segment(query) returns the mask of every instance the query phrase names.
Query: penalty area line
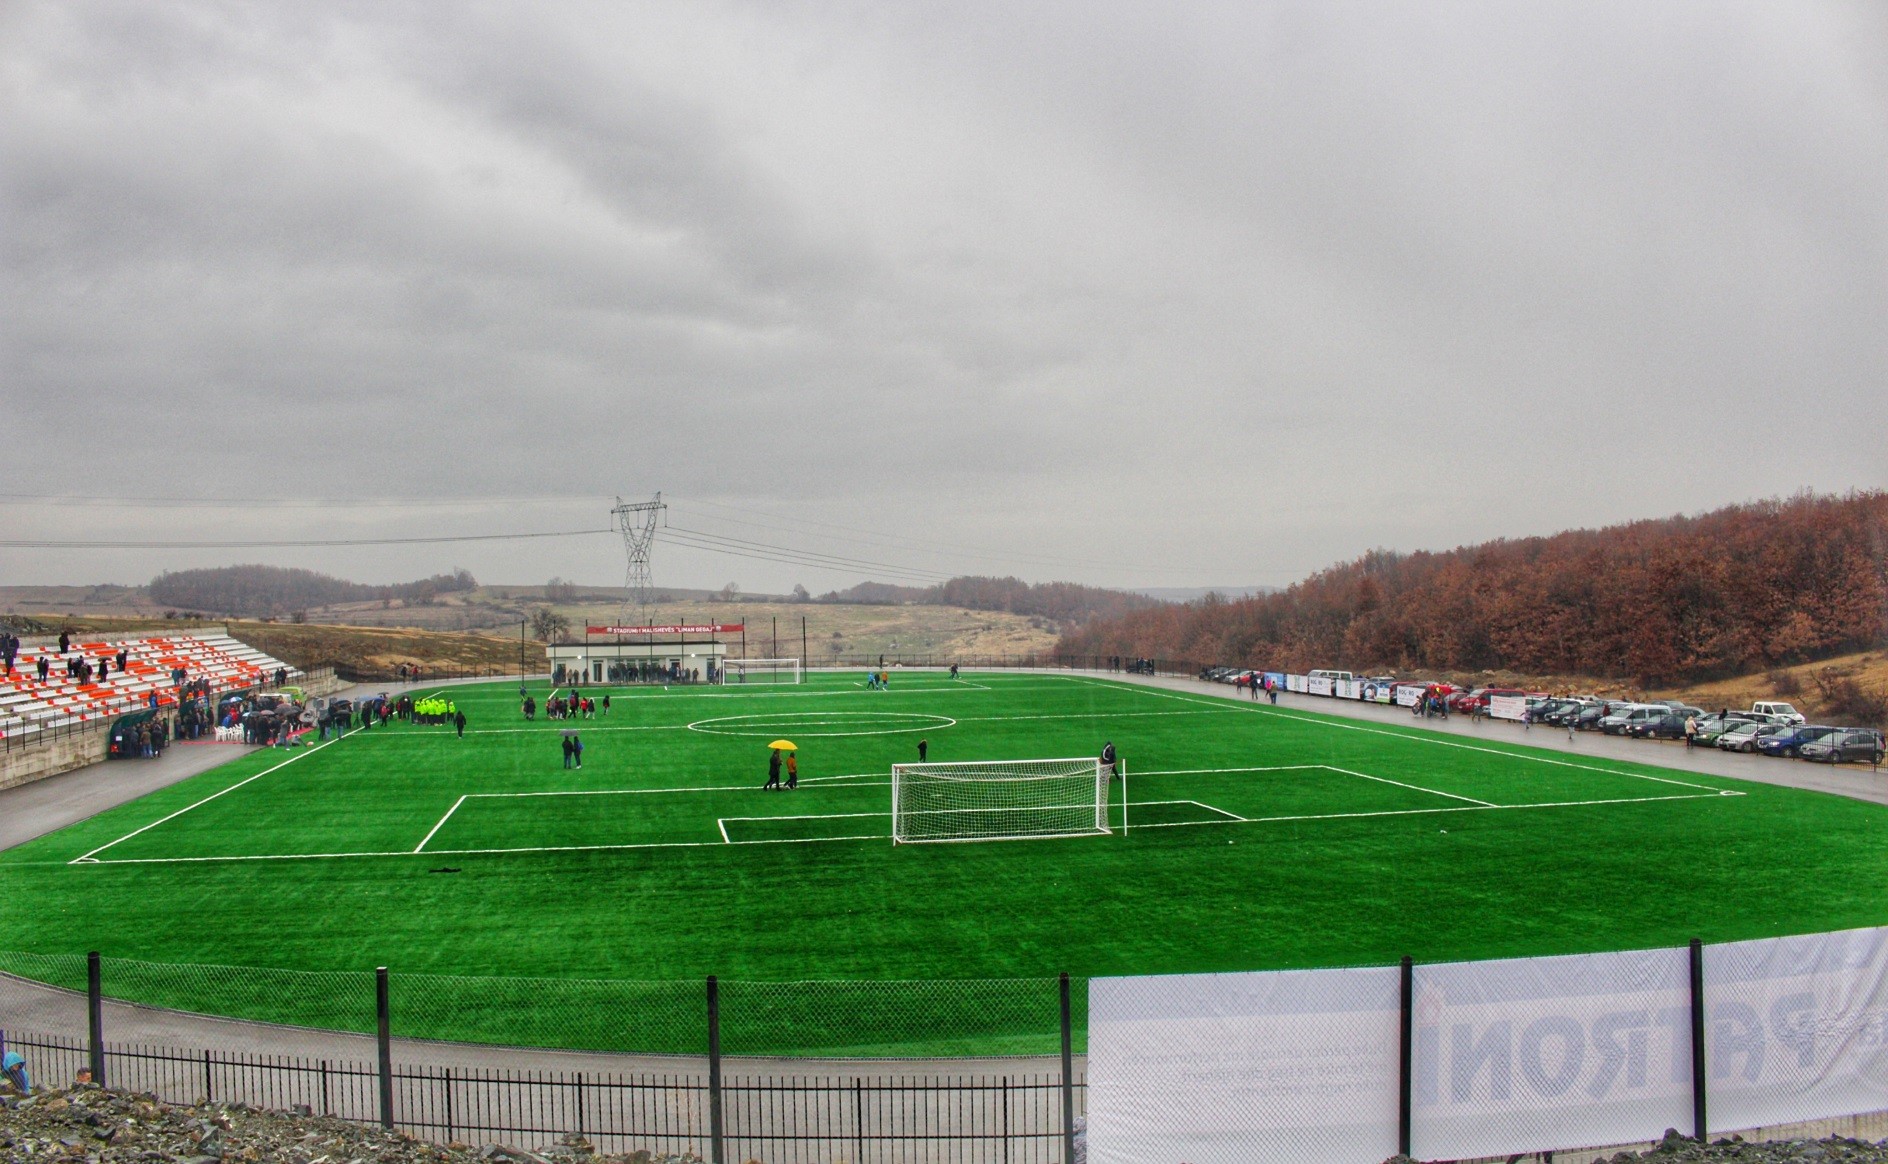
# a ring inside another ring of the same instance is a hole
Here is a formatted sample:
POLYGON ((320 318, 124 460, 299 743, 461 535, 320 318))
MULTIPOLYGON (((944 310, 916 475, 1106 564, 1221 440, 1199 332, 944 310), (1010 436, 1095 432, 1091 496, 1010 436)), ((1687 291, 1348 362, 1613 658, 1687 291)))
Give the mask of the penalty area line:
MULTIPOLYGON (((529 846, 497 848, 434 849, 422 854, 407 850, 153 858, 125 858, 87 861, 93 865, 209 863, 409 857, 414 856, 461 856, 699 848, 745 845, 794 844, 887 840, 886 834, 875 835, 714 841, 643 842, 611 844, 529 846)), ((1182 822, 1136 825, 1134 829, 1268 823, 1319 820, 1597 806, 1680 801, 1745 795, 1735 791, 1712 791, 1700 793, 1511 805, 1471 805, 1418 809, 1245 818, 1241 820, 1182 822)), ((1110 834, 1085 832, 1034 837, 984 838, 990 840, 1060 839, 1110 834)), ((856 815, 883 816, 890 814, 873 813, 856 815)), ((749 819, 761 820, 781 818, 760 817, 749 819)))

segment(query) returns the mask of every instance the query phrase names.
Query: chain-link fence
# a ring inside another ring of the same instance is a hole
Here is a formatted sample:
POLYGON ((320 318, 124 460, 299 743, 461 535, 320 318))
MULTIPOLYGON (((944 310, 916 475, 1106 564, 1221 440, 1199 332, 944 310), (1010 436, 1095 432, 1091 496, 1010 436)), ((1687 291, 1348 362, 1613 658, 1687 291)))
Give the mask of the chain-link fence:
MULTIPOLYGON (((667 1055, 705 1055, 708 1050, 708 1027, 704 983, 700 980, 617 980, 493 977, 392 973, 389 977, 392 1035, 399 1037, 514 1046, 667 1055)), ((372 975, 359 976, 369 987, 367 1016, 372 1017, 372 975)))
MULTIPOLYGON (((882 981, 720 981, 718 1024, 722 1050, 733 1057, 927 1058, 1057 1055, 1062 1035, 1058 978, 882 981)), ((704 980, 651 980, 442 975, 395 972, 388 973, 391 1037, 501 1046, 654 1055, 704 1056, 709 1050, 709 1007, 704 980)), ((378 1030, 374 971, 306 971, 100 958, 101 997, 170 1011, 367 1035, 378 1030)), ((82 1031, 83 1007, 72 997, 87 990, 87 957, 0 952, 0 973, 18 976, 12 994, 35 997, 36 1014, 64 1012, 70 1021, 36 1028, 82 1031), (70 993, 22 992, 19 980, 48 984, 70 993)), ((1071 1041, 1076 1052, 1085 1047, 1087 990, 1079 978, 1071 988, 1071 1041)), ((0 978, 0 1008, 9 998, 5 979, 0 978)))

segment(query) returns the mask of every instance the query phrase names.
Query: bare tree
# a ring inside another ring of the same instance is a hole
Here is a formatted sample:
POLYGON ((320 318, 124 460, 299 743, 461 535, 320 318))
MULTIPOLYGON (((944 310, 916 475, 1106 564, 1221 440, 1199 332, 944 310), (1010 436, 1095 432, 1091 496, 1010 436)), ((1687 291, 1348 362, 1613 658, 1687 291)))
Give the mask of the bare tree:
POLYGON ((725 603, 733 603, 741 592, 737 582, 728 582, 718 593, 718 599, 725 603))
POLYGON ((531 615, 530 622, 531 630, 535 637, 542 641, 549 642, 561 637, 569 631, 570 624, 567 618, 549 607, 540 607, 531 615))

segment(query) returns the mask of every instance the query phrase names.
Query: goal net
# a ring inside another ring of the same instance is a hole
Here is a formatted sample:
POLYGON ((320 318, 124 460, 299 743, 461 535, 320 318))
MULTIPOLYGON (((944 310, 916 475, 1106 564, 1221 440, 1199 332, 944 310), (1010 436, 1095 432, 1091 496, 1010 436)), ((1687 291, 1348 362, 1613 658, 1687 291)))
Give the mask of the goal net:
POLYGON ((1008 840, 1108 833, 1108 774, 1097 758, 1067 759, 901 764, 893 765, 892 794, 893 839, 897 842, 1008 840))
POLYGON ((725 659, 717 682, 728 685, 761 684, 798 684, 802 682, 801 660, 797 658, 769 658, 765 659, 725 659))

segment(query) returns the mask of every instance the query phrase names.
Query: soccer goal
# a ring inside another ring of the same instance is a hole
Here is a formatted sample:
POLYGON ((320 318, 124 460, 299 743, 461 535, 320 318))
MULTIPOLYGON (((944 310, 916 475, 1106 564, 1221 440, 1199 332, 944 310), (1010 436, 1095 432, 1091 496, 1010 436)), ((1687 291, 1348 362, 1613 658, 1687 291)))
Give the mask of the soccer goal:
POLYGON ((764 684, 798 684, 802 682, 801 660, 797 658, 757 658, 753 659, 725 659, 717 681, 727 685, 764 684))
POLYGON ((1002 840, 1108 834, 1109 774, 1097 758, 901 764, 893 765, 892 794, 893 840, 897 843, 1002 840))

